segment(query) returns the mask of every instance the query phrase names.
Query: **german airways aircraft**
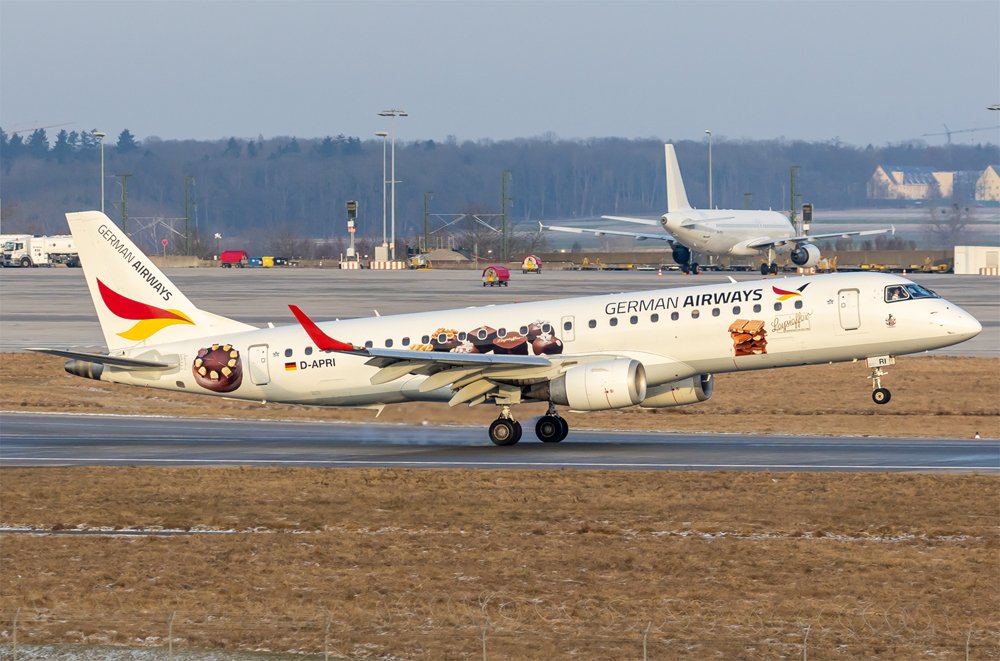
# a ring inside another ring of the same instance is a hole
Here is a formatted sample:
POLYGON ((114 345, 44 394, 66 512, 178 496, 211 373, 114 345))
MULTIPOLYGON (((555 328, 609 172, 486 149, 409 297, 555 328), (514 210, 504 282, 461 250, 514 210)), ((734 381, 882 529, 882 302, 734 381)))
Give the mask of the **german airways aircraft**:
POLYGON ((540 224, 540 229, 578 234, 591 233, 599 236, 608 235, 632 237, 638 240, 654 239, 668 242, 672 249, 672 256, 685 273, 697 273, 700 265, 691 262, 691 251, 719 257, 764 255, 766 259, 760 266, 761 275, 776 274, 778 269, 775 259, 780 254, 787 253, 794 264, 801 267, 816 266, 821 257, 820 249, 811 242, 822 239, 879 234, 894 232, 894 228, 807 235, 797 235, 791 222, 784 214, 770 210, 696 209, 689 205, 673 144, 665 144, 666 177, 668 210, 659 220, 619 216, 601 216, 605 219, 650 226, 661 225, 666 232, 653 234, 603 229, 599 230, 540 224))
POLYGON ((109 351, 105 354, 56 349, 31 349, 70 358, 66 371, 90 379, 231 398, 323 406, 378 406, 411 401, 447 402, 450 406, 489 404, 499 407, 499 416, 489 427, 489 438, 498 446, 518 443, 523 430, 511 411, 515 405, 528 401, 548 402, 548 411, 535 423, 535 435, 543 442, 562 442, 569 430, 556 405, 580 412, 636 406, 662 408, 702 402, 710 398, 717 373, 867 359, 875 404, 886 404, 891 394, 880 382, 895 356, 949 346, 976 336, 982 325, 969 314, 925 288, 899 276, 871 273, 798 276, 777 280, 729 283, 316 323, 294 304, 288 306, 298 323, 280 327, 258 328, 199 309, 101 212, 89 211, 66 214, 109 351))

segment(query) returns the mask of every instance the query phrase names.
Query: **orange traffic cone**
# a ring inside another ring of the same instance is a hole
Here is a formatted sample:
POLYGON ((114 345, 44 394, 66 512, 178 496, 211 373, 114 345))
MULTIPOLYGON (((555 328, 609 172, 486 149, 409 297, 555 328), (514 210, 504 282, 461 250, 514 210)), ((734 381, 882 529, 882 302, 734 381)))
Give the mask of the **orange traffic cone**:
POLYGON ((659 269, 658 272, 658 278, 662 278, 662 269, 659 269))

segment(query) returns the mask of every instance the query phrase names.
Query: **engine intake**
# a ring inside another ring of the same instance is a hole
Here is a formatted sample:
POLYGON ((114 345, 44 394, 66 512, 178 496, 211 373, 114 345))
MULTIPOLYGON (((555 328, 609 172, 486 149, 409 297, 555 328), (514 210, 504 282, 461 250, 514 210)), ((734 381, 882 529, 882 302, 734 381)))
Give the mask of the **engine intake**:
POLYGON ((817 265, 821 257, 820 249, 812 244, 801 244, 791 251, 790 256, 793 263, 798 266, 803 267, 809 267, 817 265))
POLYGON ((608 410, 636 405, 644 400, 647 393, 646 374, 642 363, 633 359, 619 358, 575 366, 549 383, 549 393, 551 400, 555 403, 569 406, 573 410, 585 411, 608 410))
POLYGON ((641 407, 652 408, 665 408, 696 403, 708 400, 712 395, 714 388, 714 380, 711 374, 703 374, 651 388, 647 391, 647 395, 641 402, 641 407))

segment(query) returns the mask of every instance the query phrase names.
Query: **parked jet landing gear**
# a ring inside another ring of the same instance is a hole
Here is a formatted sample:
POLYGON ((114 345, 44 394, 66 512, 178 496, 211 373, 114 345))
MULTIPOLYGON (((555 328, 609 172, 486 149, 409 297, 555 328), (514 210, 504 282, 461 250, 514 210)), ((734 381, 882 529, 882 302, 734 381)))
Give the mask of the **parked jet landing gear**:
POLYGON ((557 414, 554 407, 550 405, 548 413, 537 420, 535 428, 535 432, 538 439, 545 443, 557 443, 562 441, 568 436, 569 430, 569 426, 567 422, 557 414))
POLYGON ((489 435, 490 439, 495 445, 502 446, 510 446, 516 444, 520 439, 522 435, 522 427, 519 422, 513 419, 511 413, 510 406, 505 405, 502 408, 500 417, 493 422, 489 428, 489 435))
POLYGON ((767 263, 762 263, 760 266, 760 272, 762 276, 770 275, 776 275, 778 271, 778 266, 776 262, 772 262, 769 266, 767 263))

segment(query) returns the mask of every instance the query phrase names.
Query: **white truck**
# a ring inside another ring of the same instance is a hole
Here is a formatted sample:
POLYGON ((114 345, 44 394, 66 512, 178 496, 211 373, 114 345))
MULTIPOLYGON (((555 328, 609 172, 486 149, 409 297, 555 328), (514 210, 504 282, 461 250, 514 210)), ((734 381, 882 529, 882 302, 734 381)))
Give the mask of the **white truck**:
POLYGON ((75 248, 72 235, 61 235, 59 236, 26 236, 10 239, 4 242, 2 259, 4 267, 18 267, 51 266, 58 264, 63 264, 69 267, 78 267, 80 263, 78 254, 75 248))

